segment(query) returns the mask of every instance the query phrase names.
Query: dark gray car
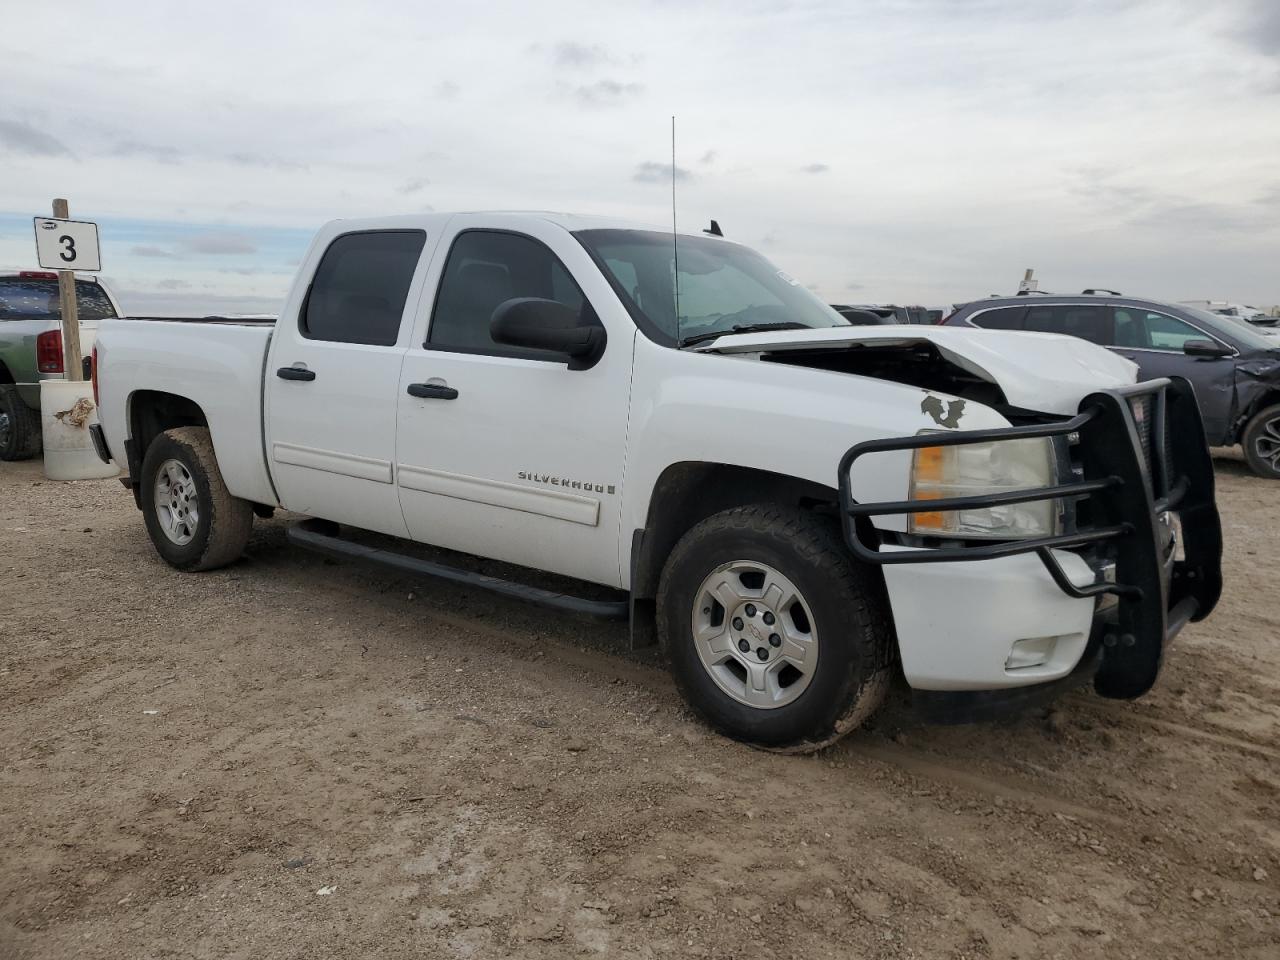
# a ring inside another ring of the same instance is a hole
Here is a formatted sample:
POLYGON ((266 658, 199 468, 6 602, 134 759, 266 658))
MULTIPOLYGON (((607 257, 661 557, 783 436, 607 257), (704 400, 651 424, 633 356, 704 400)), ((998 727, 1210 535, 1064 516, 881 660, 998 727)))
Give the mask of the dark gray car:
POLYGON ((1105 293, 1062 296, 1039 294, 988 298, 962 306, 943 323, 1006 330, 1026 330, 1072 335, 1102 345, 1138 364, 1141 379, 1180 375, 1193 383, 1200 406, 1209 443, 1218 447, 1240 443, 1250 466, 1258 475, 1280 480, 1280 338, 1234 319, 1188 306, 1105 293))

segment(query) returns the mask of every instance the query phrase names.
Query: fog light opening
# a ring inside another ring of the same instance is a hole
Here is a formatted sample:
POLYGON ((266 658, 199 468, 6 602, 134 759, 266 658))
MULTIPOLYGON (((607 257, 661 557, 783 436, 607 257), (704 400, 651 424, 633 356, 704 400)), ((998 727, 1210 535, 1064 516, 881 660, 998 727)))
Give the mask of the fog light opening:
POLYGON ((1048 637, 1028 638, 1019 640, 1014 643, 1005 664, 1005 670, 1013 671, 1041 666, 1048 662, 1052 657, 1058 637, 1048 637))

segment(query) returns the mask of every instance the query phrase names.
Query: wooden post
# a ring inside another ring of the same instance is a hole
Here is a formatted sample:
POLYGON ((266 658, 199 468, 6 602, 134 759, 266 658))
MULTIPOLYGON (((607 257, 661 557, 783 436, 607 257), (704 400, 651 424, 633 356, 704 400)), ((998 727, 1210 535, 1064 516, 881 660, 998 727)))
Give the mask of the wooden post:
MULTIPOLYGON (((83 381, 83 374, 79 330, 78 310, 74 270, 58 270, 61 323, 65 379, 72 381, 83 381)), ((69 219, 69 207, 67 199, 53 199, 52 210, 54 219, 69 219)))

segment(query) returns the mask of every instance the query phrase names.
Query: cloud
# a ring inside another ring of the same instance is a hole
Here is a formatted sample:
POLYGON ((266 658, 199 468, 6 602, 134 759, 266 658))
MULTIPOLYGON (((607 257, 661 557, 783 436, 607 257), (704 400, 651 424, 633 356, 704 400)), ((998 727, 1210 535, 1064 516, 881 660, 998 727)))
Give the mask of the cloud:
POLYGON ((191 286, 188 281, 178 278, 166 278, 160 280, 156 283, 156 287, 161 290, 178 290, 187 289, 191 286))
POLYGON ((843 288, 848 291, 858 291, 864 289, 864 285, 853 281, 847 281, 843 288))
POLYGON ((183 158, 183 153, 175 147, 149 144, 133 140, 118 141, 110 154, 119 157, 144 157, 161 163, 174 164, 181 162, 183 158))
POLYGON ((1184 231, 1191 235, 1237 231, 1274 225, 1274 217, 1269 224, 1259 217, 1259 212, 1249 206, 1206 202, 1172 200, 1148 208, 1128 221, 1131 225, 1167 231, 1184 231))
POLYGON ((434 89, 435 96, 440 99, 447 100, 452 100, 457 98, 461 91, 461 87, 455 82, 448 80, 439 82, 434 89))
MULTIPOLYGON (((672 166, 668 163, 646 161, 637 165, 632 177, 633 181, 643 183, 670 183, 672 178, 672 166)), ((675 180, 682 181, 690 179, 692 174, 687 170, 678 166, 675 169, 675 180)))
POLYGON ((71 152, 63 143, 52 136, 22 121, 0 120, 0 147, 10 152, 35 156, 71 156, 71 152))
POLYGON ((1219 202, 1152 188, 1145 183, 1124 180, 1131 174, 1121 168, 1102 165, 1086 165, 1068 171, 1070 193, 1083 199, 1093 208, 1129 225, 1161 231, 1179 231, 1190 237, 1200 234, 1269 229, 1277 225, 1275 205, 1280 199, 1280 185, 1273 185, 1255 197, 1252 203, 1219 202))
POLYGON ((611 106, 618 105, 630 98, 638 95, 645 89, 642 84, 635 82, 622 82, 610 79, 602 79, 592 83, 580 85, 573 88, 573 94, 582 104, 590 106, 611 106))
POLYGON ((1273 0, 1252 0, 1244 6, 1244 21, 1234 34, 1238 41, 1264 55, 1280 59, 1280 5, 1273 0))
POLYGON ((1269 207, 1276 207, 1280 208, 1280 184, 1274 184, 1256 197, 1255 203, 1260 206, 1269 207))
POLYGON ((136 245, 131 248, 130 253, 135 256, 146 258, 153 258, 174 259, 178 258, 178 254, 157 246, 149 245, 136 245))
POLYGON ((570 41, 555 44, 551 51, 553 63, 558 67, 573 69, 587 69, 615 62, 606 49, 599 45, 588 45, 570 41))
POLYGON ((396 189, 398 193, 406 195, 418 192, 425 188, 431 182, 425 178, 413 178, 396 189))
POLYGON ((699 159, 699 164, 705 165, 709 165, 715 162, 718 156, 717 150, 712 149, 706 151, 699 159))
POLYGON ((801 168, 802 172, 810 174, 819 174, 828 172, 830 169, 829 165, 822 163, 811 163, 801 168))
POLYGON ((251 152, 234 152, 227 155, 227 160, 237 165, 268 168, 280 170, 304 170, 309 168, 306 164, 271 156, 267 156, 251 152))
POLYGON ((257 247, 248 237, 242 234, 223 232, 201 232, 180 238, 179 243, 187 252, 212 255, 227 255, 250 254, 257 252, 257 247))

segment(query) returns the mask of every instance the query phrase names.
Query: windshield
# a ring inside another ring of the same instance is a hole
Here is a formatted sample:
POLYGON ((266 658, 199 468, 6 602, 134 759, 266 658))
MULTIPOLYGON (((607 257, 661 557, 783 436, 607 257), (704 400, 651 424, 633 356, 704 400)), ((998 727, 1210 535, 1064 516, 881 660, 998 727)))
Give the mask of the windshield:
POLYGON ((808 290, 753 250, 720 239, 680 236, 673 251, 673 235, 652 231, 607 229, 580 231, 574 234, 605 271, 636 322, 650 334, 673 342, 701 335, 733 331, 734 327, 784 324, 815 328, 843 326, 848 322, 808 290), (678 276, 679 318, 675 314, 676 291, 672 280, 678 276), (673 263, 678 260, 678 274, 673 263))
POLYGON ((1195 307, 1181 307, 1184 312, 1209 329, 1235 341, 1237 346, 1249 349, 1270 350, 1277 349, 1277 337, 1267 335, 1243 318, 1218 314, 1195 307))

